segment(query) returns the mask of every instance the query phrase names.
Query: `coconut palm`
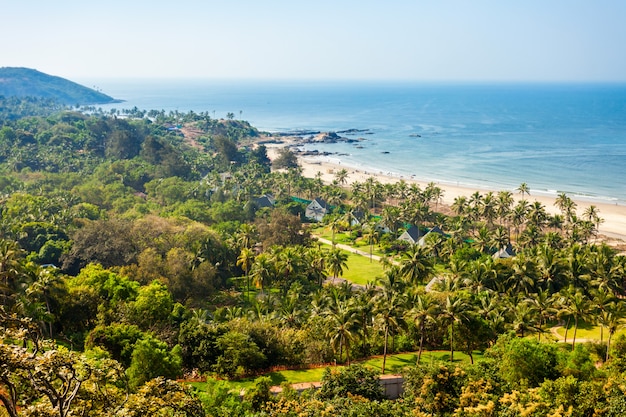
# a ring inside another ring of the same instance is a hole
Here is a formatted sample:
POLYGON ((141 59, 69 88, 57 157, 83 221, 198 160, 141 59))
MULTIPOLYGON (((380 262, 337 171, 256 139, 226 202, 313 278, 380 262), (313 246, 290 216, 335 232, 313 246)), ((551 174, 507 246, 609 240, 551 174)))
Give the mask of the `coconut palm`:
POLYGON ((457 293, 452 294, 447 296, 445 302, 440 311, 440 317, 443 319, 444 323, 447 322, 449 327, 450 349, 450 362, 454 362, 454 325, 466 321, 469 314, 470 307, 462 297, 457 293))
POLYGON ((587 297, 583 293, 580 289, 576 289, 571 296, 569 300, 568 308, 571 315, 574 319, 574 331, 572 343, 572 351, 575 347, 575 343, 579 321, 587 318, 591 309, 591 305, 587 297))
POLYGON ((540 290, 535 293, 529 295, 524 301, 529 305, 530 309, 536 313, 539 318, 538 335, 538 340, 540 340, 541 334, 545 325, 549 319, 555 315, 557 310, 554 308, 555 300, 549 290, 540 290))
POLYGON ((342 185, 342 186, 346 184, 347 182, 348 175, 348 171, 344 168, 339 170, 335 172, 334 177, 338 184, 342 185))
POLYGON ((521 197, 523 200, 525 195, 530 195, 530 190, 528 186, 525 182, 524 182, 520 184, 520 185, 517 189, 517 190, 521 195, 521 197))
POLYGON ((327 331, 327 335, 335 352, 339 351, 339 359, 341 362, 343 355, 343 349, 345 346, 348 366, 350 363, 350 348, 356 332, 358 328, 358 315, 356 310, 346 302, 344 301, 339 303, 336 307, 327 311, 326 315, 330 320, 330 324, 327 331))
POLYGON ((250 269, 254 261, 255 256, 254 251, 249 248, 244 246, 241 251, 236 264, 242 268, 245 274, 246 285, 247 289, 247 295, 249 300, 250 292, 250 277, 249 275, 250 269))
POLYGON ((457 196, 459 197, 455 197, 453 202, 451 206, 452 210, 459 216, 464 215, 467 213, 469 207, 467 198, 464 196, 457 196))
POLYGON ((435 301, 433 297, 428 294, 421 295, 417 295, 412 303, 412 308, 407 313, 407 318, 413 322, 419 330, 420 334, 419 350, 416 364, 419 365, 423 349, 423 344, 426 325, 430 322, 434 322, 439 313, 439 304, 435 301))
POLYGON ((272 276, 275 274, 274 269, 274 265, 268 254, 262 253, 255 258, 254 262, 251 267, 250 276, 254 283, 256 287, 261 289, 261 292, 270 284, 272 276))
POLYGON ((426 248, 418 245, 412 245, 407 251, 403 253, 400 262, 400 273, 412 283, 422 285, 427 282, 433 272, 434 268, 432 259, 429 255, 426 248))
POLYGON ((326 264, 330 274, 333 276, 333 280, 343 275, 344 270, 348 268, 347 262, 348 258, 348 254, 345 252, 337 248, 334 248, 327 252, 326 264))
POLYGON ((381 324, 383 329, 384 339, 382 372, 384 375, 388 346, 388 339, 391 332, 403 324, 403 318, 405 302, 405 298, 403 292, 404 286, 400 277, 399 267, 392 266, 385 272, 385 276, 378 281, 382 288, 376 298, 375 314, 377 319, 381 324))
POLYGON ((610 353, 611 341, 613 336, 617 330, 624 326, 624 320, 626 317, 626 304, 621 301, 615 301, 607 306, 606 311, 607 316, 605 322, 608 332, 606 359, 608 362, 610 353))

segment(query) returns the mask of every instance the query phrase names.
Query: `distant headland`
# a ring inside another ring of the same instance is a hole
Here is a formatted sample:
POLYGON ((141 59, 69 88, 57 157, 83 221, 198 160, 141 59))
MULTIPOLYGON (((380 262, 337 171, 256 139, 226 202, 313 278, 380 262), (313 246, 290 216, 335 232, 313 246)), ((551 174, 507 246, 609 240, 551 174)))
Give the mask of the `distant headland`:
POLYGON ((17 67, 0 67, 0 96, 9 97, 36 97, 52 99, 62 104, 69 105, 83 105, 104 104, 122 102, 103 93, 71 81, 61 77, 49 75, 33 69, 17 67))

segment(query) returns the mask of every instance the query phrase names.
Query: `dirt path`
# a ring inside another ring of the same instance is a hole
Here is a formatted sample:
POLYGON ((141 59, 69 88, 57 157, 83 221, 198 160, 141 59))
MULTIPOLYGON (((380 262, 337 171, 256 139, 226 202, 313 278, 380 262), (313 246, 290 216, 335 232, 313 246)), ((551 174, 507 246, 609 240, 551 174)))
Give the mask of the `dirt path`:
MULTIPOLYGON (((568 338, 566 342, 565 338, 558 333, 558 329, 562 328, 564 326, 555 326, 550 328, 550 333, 556 338, 558 342, 569 343, 573 340, 573 330, 572 333, 568 332, 568 338)), ((576 337, 576 343, 596 342, 600 341, 595 339, 590 339, 580 338, 576 337)))

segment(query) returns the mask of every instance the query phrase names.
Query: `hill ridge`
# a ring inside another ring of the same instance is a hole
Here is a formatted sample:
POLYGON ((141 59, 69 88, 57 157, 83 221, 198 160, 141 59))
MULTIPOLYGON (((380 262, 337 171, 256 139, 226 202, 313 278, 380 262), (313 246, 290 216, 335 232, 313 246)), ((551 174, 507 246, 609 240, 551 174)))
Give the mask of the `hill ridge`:
POLYGON ((14 96, 21 97, 34 97, 51 98, 63 104, 70 105, 79 105, 102 104, 121 102, 112 97, 100 92, 64 78, 44 73, 37 70, 23 67, 0 67, 0 96, 10 97, 14 96))

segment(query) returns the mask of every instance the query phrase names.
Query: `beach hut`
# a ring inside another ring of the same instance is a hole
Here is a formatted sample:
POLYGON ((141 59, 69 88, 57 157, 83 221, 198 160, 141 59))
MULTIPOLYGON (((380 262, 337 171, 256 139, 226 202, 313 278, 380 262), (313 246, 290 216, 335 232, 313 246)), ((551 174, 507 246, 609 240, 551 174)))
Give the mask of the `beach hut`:
POLYGON ((416 226, 411 226, 397 239, 400 240, 405 241, 411 244, 415 244, 419 241, 421 234, 419 230, 416 226))
POLYGON ((446 236, 445 235, 441 228, 437 226, 434 226, 430 231, 420 238, 418 242, 416 243, 420 246, 424 246, 426 242, 427 236, 428 236, 432 233, 438 234, 444 236, 446 236))
POLYGON ((329 212, 329 207, 327 203, 323 200, 317 196, 307 207, 305 213, 305 217, 311 220, 318 221, 318 222, 322 221, 323 217, 329 212))
POLYGON ((493 255, 493 259, 504 259, 509 258, 515 256, 515 252, 513 248, 509 243, 507 246, 502 248, 497 252, 493 255))

